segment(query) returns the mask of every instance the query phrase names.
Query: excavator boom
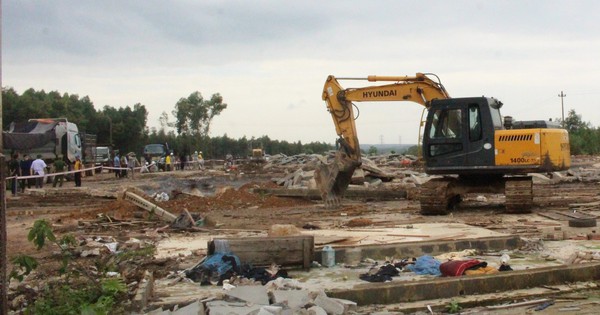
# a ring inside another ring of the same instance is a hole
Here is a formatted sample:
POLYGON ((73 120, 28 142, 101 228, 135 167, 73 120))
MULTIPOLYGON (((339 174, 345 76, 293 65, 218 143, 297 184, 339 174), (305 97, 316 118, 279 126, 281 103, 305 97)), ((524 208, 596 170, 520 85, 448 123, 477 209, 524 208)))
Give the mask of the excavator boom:
POLYGON ((333 163, 328 164, 324 163, 316 170, 315 178, 322 197, 328 207, 339 205, 342 196, 349 184, 355 169, 361 165, 361 156, 354 115, 353 102, 374 101, 409 101, 418 103, 428 108, 433 99, 446 99, 450 97, 442 84, 431 79, 426 74, 418 73, 414 76, 369 76, 365 78, 337 78, 331 75, 327 78, 323 90, 322 99, 326 101, 327 108, 333 119, 337 134, 339 137, 337 141, 339 148, 333 163), (345 89, 340 85, 339 80, 359 80, 373 82, 394 82, 394 83, 357 88, 351 88, 345 89))

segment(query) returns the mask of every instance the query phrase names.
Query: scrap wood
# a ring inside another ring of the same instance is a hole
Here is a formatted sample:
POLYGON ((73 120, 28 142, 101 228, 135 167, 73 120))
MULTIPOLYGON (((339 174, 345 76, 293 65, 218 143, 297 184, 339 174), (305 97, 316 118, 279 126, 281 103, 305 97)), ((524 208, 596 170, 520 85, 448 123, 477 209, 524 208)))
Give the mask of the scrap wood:
POLYGON ((586 214, 580 214, 576 212, 568 211, 561 212, 557 211, 554 211, 554 212, 571 218, 582 219, 596 218, 596 216, 594 216, 586 214))
POLYGON ((562 220, 566 220, 566 219, 563 215, 559 213, 547 212, 539 212, 538 215, 551 219, 560 221, 562 220))
POLYGON ((502 305, 490 306, 486 306, 486 309, 505 309, 514 307, 518 307, 531 305, 535 305, 545 303, 553 300, 549 299, 537 299, 539 300, 534 300, 516 303, 502 305))
POLYGON ((315 245, 323 245, 337 243, 345 241, 349 239, 351 237, 337 237, 333 236, 329 237, 325 236, 316 236, 315 239, 315 245))
POLYGON ((561 289, 559 288, 549 286, 545 285, 542 285, 539 287, 543 288, 556 291, 561 291, 561 289))
POLYGON ((526 221, 528 222, 524 222, 521 224, 528 225, 534 225, 551 226, 561 226, 561 224, 560 223, 550 222, 544 222, 536 221, 530 222, 532 221, 526 221))
POLYGON ((581 207, 596 206, 600 206, 600 201, 594 201, 596 202, 583 203, 579 203, 569 204, 569 207, 581 207))
POLYGON ((386 234, 386 236, 390 236, 407 237, 414 237, 427 238, 431 237, 430 235, 426 235, 412 234, 386 234))

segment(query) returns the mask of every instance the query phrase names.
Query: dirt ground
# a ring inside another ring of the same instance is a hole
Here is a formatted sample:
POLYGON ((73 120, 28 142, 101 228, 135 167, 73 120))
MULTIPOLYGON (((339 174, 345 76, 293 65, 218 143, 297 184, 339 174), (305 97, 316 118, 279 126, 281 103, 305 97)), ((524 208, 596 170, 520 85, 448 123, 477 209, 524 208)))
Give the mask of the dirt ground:
MULTIPOLYGON (((152 241, 165 236, 160 233, 167 224, 129 202, 119 199, 125 190, 132 189, 143 192, 147 198, 169 212, 178 215, 185 209, 197 217, 202 217, 202 229, 224 234, 242 230, 267 231, 273 224, 292 224, 301 229, 306 226, 339 229, 356 226, 383 227, 421 223, 463 223, 526 237, 544 237, 555 225, 549 224, 536 214, 552 211, 567 211, 571 204, 598 201, 600 193, 597 181, 567 181, 534 185, 534 200, 536 207, 531 215, 503 215, 503 197, 497 195, 467 196, 458 210, 447 216, 423 216, 418 213, 418 201, 402 199, 390 201, 345 201, 343 206, 334 210, 325 208, 320 201, 297 198, 289 198, 253 193, 252 188, 269 188, 278 187, 272 179, 285 176, 281 173, 263 172, 257 168, 228 174, 220 170, 176 171, 165 173, 135 174, 135 178, 116 179, 110 172, 83 177, 83 187, 75 189, 73 181, 66 182, 63 187, 53 188, 48 183, 43 190, 30 189, 16 197, 7 196, 8 254, 9 259, 18 254, 27 254, 38 258, 42 263, 34 278, 39 279, 55 274, 56 266, 52 257, 58 249, 50 246, 38 251, 26 238, 33 221, 44 218, 51 222, 57 234, 71 233, 78 237, 111 237, 120 242, 133 238, 152 241), (164 192, 170 196, 168 201, 155 201, 151 197, 164 192)), ((580 229, 567 227, 563 222, 561 227, 563 236, 574 238, 596 233, 595 228, 580 229)), ((182 261, 172 262, 155 262, 155 270, 164 274, 176 269, 182 261)), ((574 167, 585 168, 599 162, 595 157, 582 157, 574 161, 574 167)), ((170 230, 166 233, 204 233, 200 231, 187 230, 183 231, 170 230)), ((600 215, 600 208, 596 207, 585 212, 591 215, 600 215)))

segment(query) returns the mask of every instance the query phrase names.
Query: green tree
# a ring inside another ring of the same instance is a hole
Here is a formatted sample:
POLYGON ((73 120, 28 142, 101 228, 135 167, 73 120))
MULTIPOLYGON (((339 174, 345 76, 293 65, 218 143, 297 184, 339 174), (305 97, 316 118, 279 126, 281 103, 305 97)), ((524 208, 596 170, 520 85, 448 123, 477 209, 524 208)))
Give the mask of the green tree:
POLYGON ((368 151, 368 155, 376 155, 378 153, 378 149, 374 146, 370 146, 368 151))
POLYGON ((581 115, 579 115, 575 112, 576 111, 572 109, 568 111, 568 115, 565 119, 564 124, 565 127, 568 131, 570 133, 585 129, 589 129, 591 125, 587 122, 583 122, 581 115))
POLYGON ((176 119, 175 126, 178 134, 201 136, 208 135, 211 123, 213 118, 221 113, 225 109, 227 108, 227 104, 223 103, 223 97, 219 94, 213 94, 210 100, 204 100, 200 92, 197 91, 192 93, 186 98, 182 98, 176 103, 175 108, 172 112, 176 119))

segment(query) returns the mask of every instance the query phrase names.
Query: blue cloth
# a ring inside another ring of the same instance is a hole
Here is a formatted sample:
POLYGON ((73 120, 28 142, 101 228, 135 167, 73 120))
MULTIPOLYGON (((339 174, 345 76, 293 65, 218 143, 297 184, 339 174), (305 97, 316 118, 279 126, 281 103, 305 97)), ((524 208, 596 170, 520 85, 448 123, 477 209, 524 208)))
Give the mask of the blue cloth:
POLYGON ((223 275, 228 271, 233 269, 234 271, 238 272, 241 264, 239 259, 236 255, 217 252, 210 256, 205 259, 200 266, 205 269, 217 272, 219 276, 223 275))
POLYGON ((431 256, 426 255, 418 257, 415 263, 407 266, 407 269, 414 272, 419 275, 430 275, 441 276, 441 272, 439 266, 440 268, 441 263, 431 256))

